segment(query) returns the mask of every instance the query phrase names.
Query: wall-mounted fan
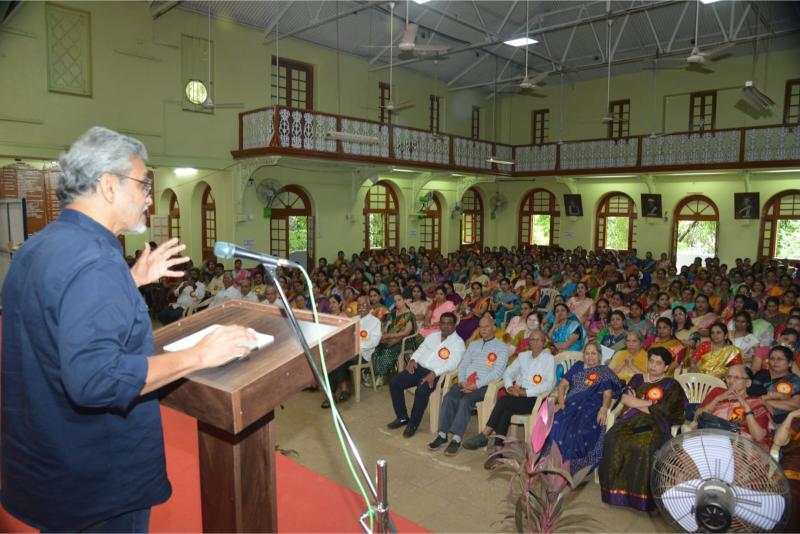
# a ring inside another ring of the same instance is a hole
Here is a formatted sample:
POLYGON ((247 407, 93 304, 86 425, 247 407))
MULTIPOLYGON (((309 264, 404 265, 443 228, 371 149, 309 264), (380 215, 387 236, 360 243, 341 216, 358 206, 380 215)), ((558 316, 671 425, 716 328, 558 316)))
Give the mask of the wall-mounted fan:
POLYGON ((460 217, 463 212, 463 204, 460 202, 456 202, 453 206, 452 210, 451 211, 451 218, 456 218, 460 217))
POLYGON ((720 430, 703 429, 678 436, 663 446, 656 455, 651 477, 651 488, 654 498, 662 512, 678 530, 685 532, 782 532, 789 515, 790 490, 788 483, 781 469, 769 455, 749 439, 740 435, 720 430))
POLYGON ((490 215, 491 219, 495 219, 497 214, 505 208, 507 204, 507 198, 501 192, 496 192, 490 199, 491 206, 491 210, 490 215))
POLYGON ((272 202, 283 187, 281 183, 273 179, 263 179, 256 185, 256 193, 258 198, 265 207, 270 207, 272 202))

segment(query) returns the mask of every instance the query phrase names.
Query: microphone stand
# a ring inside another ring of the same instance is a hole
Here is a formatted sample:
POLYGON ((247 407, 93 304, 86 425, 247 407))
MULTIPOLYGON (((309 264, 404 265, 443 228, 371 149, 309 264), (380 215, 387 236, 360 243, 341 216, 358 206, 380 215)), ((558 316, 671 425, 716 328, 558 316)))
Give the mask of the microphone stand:
MULTIPOLYGON (((378 489, 374 485, 366 468, 356 445, 347 427, 338 410, 334 409, 332 411, 346 442, 350 454, 358 466, 361 475, 368 487, 372 498, 375 502, 376 517, 375 532, 380 533, 396 533, 397 531, 389 515, 387 480, 387 463, 385 459, 378 459, 376 476, 378 483, 378 489)), ((279 297, 284 307, 290 325, 295 335, 299 341, 314 375, 324 392, 331 405, 335 406, 333 394, 327 386, 325 378, 317 365, 304 334, 277 277, 277 266, 266 262, 262 264, 270 280, 276 288, 279 297)), ((369 533, 370 529, 365 520, 369 515, 369 509, 358 520, 365 532, 369 533)), ((324 357, 320 353, 320 358, 324 357)))

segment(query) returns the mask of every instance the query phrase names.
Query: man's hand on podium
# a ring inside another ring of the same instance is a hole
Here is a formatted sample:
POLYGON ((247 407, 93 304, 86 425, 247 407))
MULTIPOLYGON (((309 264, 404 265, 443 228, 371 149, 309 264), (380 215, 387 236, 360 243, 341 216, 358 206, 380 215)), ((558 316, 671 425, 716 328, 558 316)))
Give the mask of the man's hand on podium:
POLYGON ((252 329, 234 325, 230 325, 217 328, 198 342, 191 350, 197 353, 199 368, 207 368, 220 366, 234 359, 243 357, 249 354, 253 348, 258 346, 256 337, 252 329))

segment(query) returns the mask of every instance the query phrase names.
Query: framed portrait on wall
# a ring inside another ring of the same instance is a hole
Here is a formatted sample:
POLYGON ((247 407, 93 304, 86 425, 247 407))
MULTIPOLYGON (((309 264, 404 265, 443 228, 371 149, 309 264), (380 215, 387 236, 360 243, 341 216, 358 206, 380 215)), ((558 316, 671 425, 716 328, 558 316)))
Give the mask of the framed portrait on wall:
POLYGON ((734 218, 747 220, 754 219, 759 219, 760 215, 759 210, 759 192, 751 192, 749 193, 734 193, 734 218))
POLYGON ((564 194, 564 201, 566 214, 569 216, 583 216, 582 203, 580 194, 564 194))
POLYGON ((662 200, 660 194, 641 194, 642 217, 659 218, 662 216, 662 200))

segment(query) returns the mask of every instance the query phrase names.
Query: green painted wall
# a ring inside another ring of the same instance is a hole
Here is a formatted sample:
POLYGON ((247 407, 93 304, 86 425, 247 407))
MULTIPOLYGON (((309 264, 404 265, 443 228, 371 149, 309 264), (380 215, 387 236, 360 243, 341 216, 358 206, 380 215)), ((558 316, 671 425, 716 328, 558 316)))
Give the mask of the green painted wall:
MULTIPOLYGON (((181 105, 181 35, 207 37, 207 18, 177 9, 152 22, 145 2, 74 2, 69 5, 92 13, 93 97, 79 97, 47 92, 45 3, 27 2, 6 28, 0 30, 0 70, 15 75, 0 77, 0 164, 14 158, 52 160, 85 129, 98 123, 134 136, 146 143, 156 175, 155 203, 160 214, 168 209, 164 195, 167 189, 176 191, 182 215, 182 237, 195 261, 201 256, 200 199, 205 183, 211 186, 217 203, 218 239, 239 242, 254 240, 258 249, 269 250, 268 223, 240 165, 229 156, 238 143, 238 110, 217 110, 213 113, 186 112, 181 105), (175 177, 174 167, 197 167, 195 177, 175 177)), ((800 76, 797 50, 761 54, 755 81, 778 103, 773 113, 755 118, 736 106, 736 91, 751 75, 751 58, 728 58, 714 65, 714 75, 660 70, 654 83, 650 72, 614 77, 611 99, 631 99, 631 134, 643 134, 655 130, 684 131, 688 122, 688 93, 718 88, 717 127, 777 123, 783 109, 784 80, 800 76)), ((352 177, 357 166, 284 158, 275 166, 260 167, 253 175, 256 181, 265 178, 301 185, 309 192, 317 222, 317 257, 361 250, 364 240, 363 201, 368 187, 352 177)), ((742 176, 730 173, 712 176, 656 177, 654 193, 661 193, 670 221, 639 219, 635 244, 641 250, 668 250, 673 207, 684 195, 702 191, 716 201, 721 215, 721 254, 724 260, 756 254, 758 223, 732 220, 733 191, 746 191, 742 176)), ((280 56, 311 63, 315 70, 315 110, 376 119, 379 81, 388 81, 388 71, 370 72, 366 61, 293 39, 280 40, 280 56)), ((269 105, 270 62, 276 45, 264 46, 261 31, 213 19, 215 101, 243 103, 246 110, 269 105)), ((495 118, 492 104, 479 90, 447 93, 440 82, 438 92, 443 98, 442 131, 469 136, 471 106, 482 106, 481 137, 491 138, 494 117, 499 141, 524 144, 530 141, 530 110, 544 108, 551 109, 550 139, 557 138, 559 89, 554 83, 541 91, 544 97, 516 96, 499 99, 495 118)), ((487 246, 517 244, 518 203, 530 187, 545 187, 556 193, 561 208, 567 187, 552 178, 477 184, 485 205, 484 242, 487 246), (499 191, 510 200, 494 221, 489 216, 491 195, 499 191)), ((604 192, 618 190, 630 194, 638 205, 647 187, 640 179, 579 178, 574 184, 583 196, 584 218, 562 218, 559 243, 566 247, 593 245, 594 208, 604 192)), ((605 112, 605 81, 601 79, 565 87, 565 139, 581 139, 605 136, 605 126, 598 121, 605 112)), ((418 105, 395 116, 395 123, 428 128, 428 95, 434 92, 435 81, 399 68, 393 77, 397 87, 396 100, 412 100, 418 105)), ((391 182, 398 192, 400 208, 400 246, 420 245, 413 173, 380 177, 391 182)), ((459 221, 450 217, 460 178, 438 175, 420 191, 436 191, 442 204, 442 241, 445 252, 459 245, 459 221)), ((800 173, 752 175, 752 189, 760 191, 762 204, 775 192, 800 184, 800 173)), ((128 253, 139 248, 147 236, 128 236, 128 253)))

